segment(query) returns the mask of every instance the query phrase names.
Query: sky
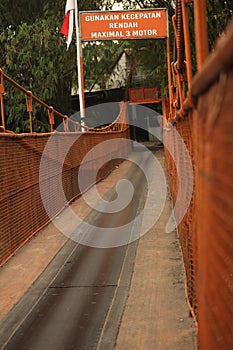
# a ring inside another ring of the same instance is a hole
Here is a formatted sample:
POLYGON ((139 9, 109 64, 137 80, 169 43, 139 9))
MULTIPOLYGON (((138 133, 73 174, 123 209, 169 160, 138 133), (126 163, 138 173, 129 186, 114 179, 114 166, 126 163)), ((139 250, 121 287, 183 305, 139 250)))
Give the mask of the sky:
POLYGON ((114 3, 113 8, 112 6, 112 10, 122 10, 123 8, 122 4, 120 3, 114 3))

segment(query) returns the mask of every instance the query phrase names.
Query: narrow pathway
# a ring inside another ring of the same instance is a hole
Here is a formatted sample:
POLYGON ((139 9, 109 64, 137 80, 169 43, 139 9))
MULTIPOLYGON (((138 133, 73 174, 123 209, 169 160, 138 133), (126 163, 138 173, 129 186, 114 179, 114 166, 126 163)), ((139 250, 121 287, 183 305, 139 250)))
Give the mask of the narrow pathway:
MULTIPOLYGON (((74 349, 88 350, 93 349, 173 349, 195 349, 195 329, 192 320, 189 316, 187 305, 185 300, 183 274, 181 258, 176 232, 166 235, 164 229, 171 211, 169 198, 167 198, 163 212, 160 219, 156 224, 146 235, 130 244, 108 249, 87 247, 71 241, 67 242, 21 300, 2 321, 3 328, 1 334, 5 339, 1 343, 1 349, 59 350, 74 349)), ((124 169, 124 173, 118 170, 118 174, 131 181, 137 190, 130 204, 123 210, 116 214, 101 214, 90 212, 87 218, 97 226, 107 228, 121 226, 132 220, 143 207, 145 202, 147 185, 143 172, 136 168, 134 164, 123 164, 119 167, 124 169)), ((115 186, 106 179, 106 187, 105 196, 109 201, 116 197, 115 186)), ((155 154, 165 169, 164 156, 163 151, 159 150, 155 154)), ((143 157, 142 170, 148 166, 150 156, 148 151, 148 157, 143 157)), ((132 225, 128 233, 129 239, 135 229, 132 225)), ((73 209, 77 208, 77 203, 73 203, 73 209)))

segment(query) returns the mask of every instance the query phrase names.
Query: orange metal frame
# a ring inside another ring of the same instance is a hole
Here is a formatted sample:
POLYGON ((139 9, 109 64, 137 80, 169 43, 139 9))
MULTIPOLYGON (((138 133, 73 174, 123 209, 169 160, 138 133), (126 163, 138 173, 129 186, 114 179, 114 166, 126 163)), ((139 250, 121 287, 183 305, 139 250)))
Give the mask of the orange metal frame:
POLYGON ((158 103, 162 101, 160 100, 162 99, 158 98, 158 91, 157 87, 152 87, 150 88, 129 88, 129 104, 149 104, 158 103))
MULTIPOLYGON (((174 122, 178 119, 183 117, 188 114, 190 110, 194 107, 197 98, 196 87, 196 82, 192 82, 192 68, 190 42, 189 26, 187 10, 187 6, 191 3, 194 3, 194 21, 195 27, 196 49, 197 69, 200 70, 204 63, 208 55, 208 37, 206 19, 206 0, 199 1, 201 0, 192 1, 194 0, 176 0, 176 13, 172 18, 172 22, 174 30, 175 42, 174 58, 168 70, 170 77, 169 87, 170 107, 170 113, 169 120, 174 122)), ((208 75, 203 80, 203 84, 216 74, 214 70, 211 73, 208 68, 208 75)))
MULTIPOLYGON (((206 18, 206 0, 176 0, 176 12, 172 19, 175 40, 173 61, 170 66, 170 80, 169 85, 170 111, 168 105, 168 101, 164 101, 163 110, 167 120, 172 122, 176 127, 172 128, 165 120, 163 129, 165 144, 169 144, 179 160, 180 173, 189 178, 186 165, 183 161, 184 155, 178 144, 175 131, 176 129, 186 145, 192 161, 194 176, 194 187, 193 198, 185 216, 178 227, 178 234, 183 255, 186 280, 186 291, 190 312, 194 316, 198 329, 198 348, 203 349, 233 348, 233 335, 231 323, 233 313, 232 302, 232 279, 227 277, 232 275, 233 268, 232 233, 232 162, 230 156, 233 144, 232 133, 232 117, 233 55, 233 19, 229 24, 224 33, 217 41, 213 52, 208 55, 208 38, 206 18), (196 52, 197 73, 192 78, 192 70, 190 40, 190 31, 187 11, 190 3, 193 3, 194 13, 194 29, 196 52)), ((179 180, 177 174, 177 168, 170 154, 165 148, 165 152, 169 175, 171 193, 175 203, 179 189, 179 180)))
POLYGON ((90 128, 86 125, 82 125, 78 122, 76 122, 69 118, 68 116, 61 113, 38 98, 34 96, 32 92, 25 89, 8 76, 0 68, 0 97, 1 113, 1 117, 2 125, 0 125, 0 132, 7 132, 13 133, 12 131, 6 130, 5 124, 4 105, 4 99, 3 97, 5 92, 4 85, 4 79, 6 80, 13 86, 20 91, 25 95, 27 112, 29 113, 30 130, 29 134, 37 134, 33 130, 33 101, 34 101, 46 109, 48 113, 48 117, 50 126, 50 131, 53 132, 54 130, 55 119, 55 115, 59 117, 63 120, 64 132, 71 132, 69 125, 70 122, 74 127, 74 131, 77 132, 83 131, 88 132, 102 132, 121 131, 125 129, 127 125, 127 103, 123 102, 120 102, 120 110, 119 114, 116 119, 112 123, 107 126, 99 128, 90 128))
MULTIPOLYGON (((49 121, 51 132, 54 130, 54 115, 56 115, 61 118, 64 121, 69 119, 69 123, 70 122, 75 125, 75 126, 79 131, 81 128, 81 124, 72 120, 70 120, 68 116, 63 114, 58 111, 52 106, 47 105, 47 104, 38 98, 39 97, 34 96, 32 92, 25 89, 4 73, 2 69, 0 69, 0 92, 1 114, 1 118, 2 124, 1 129, 2 131, 6 131, 5 127, 6 127, 5 121, 4 106, 4 95, 5 91, 4 84, 4 80, 8 81, 10 84, 20 91, 25 95, 27 111, 29 113, 30 129, 30 133, 33 133, 33 101, 37 103, 46 109, 48 113, 49 121)), ((83 127, 87 130, 89 128, 85 127, 83 127)), ((67 125, 68 127, 68 122, 67 125)))

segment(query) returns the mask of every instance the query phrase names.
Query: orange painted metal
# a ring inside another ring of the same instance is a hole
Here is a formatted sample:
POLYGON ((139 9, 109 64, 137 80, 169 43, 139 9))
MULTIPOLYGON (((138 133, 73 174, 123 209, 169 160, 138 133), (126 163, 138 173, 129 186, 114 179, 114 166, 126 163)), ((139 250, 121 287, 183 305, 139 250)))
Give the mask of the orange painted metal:
MULTIPOLYGON (((2 125, 0 129, 0 177, 1 181, 0 196, 0 217, 1 227, 0 240, 1 244, 0 255, 0 265, 7 261, 18 249, 42 228, 49 223, 50 219, 45 211, 40 194, 39 175, 40 163, 44 148, 50 138, 54 138, 54 153, 50 161, 59 163, 60 153, 66 139, 73 138, 75 142, 69 151, 63 167, 63 188, 68 203, 78 196, 80 192, 77 181, 80 164, 85 155, 97 144, 115 138, 129 138, 129 127, 127 121, 127 103, 121 102, 119 114, 114 122, 103 128, 92 129, 82 125, 86 132, 80 132, 81 125, 62 114, 33 95, 31 91, 26 90, 0 70, 0 91, 2 98, 4 93, 4 78, 25 95, 27 110, 29 114, 30 126, 30 133, 17 134, 4 128, 4 108, 3 99, 1 100, 2 120, 2 125), (33 102, 38 103, 47 110, 51 133, 33 133, 33 102), (63 119, 63 132, 54 131, 55 115, 63 119)), ((111 152, 113 159, 109 161, 102 160, 102 164, 107 163, 98 171, 97 182, 104 177, 120 162, 119 158, 125 159, 130 150, 128 146, 114 149, 114 142, 104 154, 111 152), (117 154, 117 160, 113 155, 117 154)), ((48 200, 55 216, 64 209, 64 205, 55 193, 48 193, 48 200)), ((45 174, 44 181, 48 181, 48 190, 50 183, 58 181, 58 174, 54 173, 48 179, 45 174)), ((88 167, 88 171, 95 171, 98 163, 94 162, 88 167)), ((98 159, 105 158, 100 153, 98 159)))
MULTIPOLYGON (((197 52, 198 72, 192 80, 190 61, 189 31, 187 17, 187 5, 191 1, 177 0, 178 15, 173 18, 175 37, 175 48, 170 70, 169 89, 170 101, 162 99, 163 115, 174 124, 173 129, 167 121, 163 122, 164 138, 178 160, 179 173, 186 177, 188 184, 191 179, 191 174, 187 172, 187 164, 175 130, 179 132, 189 152, 193 167, 194 177, 194 190, 192 200, 185 216, 177 228, 182 251, 186 278, 186 292, 191 314, 195 317, 198 329, 198 349, 205 350, 233 349, 233 330, 232 326, 233 312, 233 188, 232 184, 233 170, 232 152, 233 148, 233 20, 229 25, 227 31, 218 41, 214 52, 207 58, 205 5, 205 1, 194 0, 195 32, 197 43, 197 52), (185 97, 185 78, 187 74, 189 91, 185 97)), ((22 134, 6 133, 4 126, 4 113, 2 113, 2 133, 0 133, 0 172, 1 181, 0 206, 0 218, 2 231, 0 259, 3 263, 26 241, 48 223, 49 219, 43 207, 40 196, 38 175, 41 156, 49 137, 54 136, 54 149, 53 160, 59 161, 59 145, 68 137, 76 138, 77 134, 70 132, 68 117, 61 114, 35 97, 29 92, 21 88, 28 101, 28 112, 32 111, 32 100, 42 104, 49 112, 50 125, 54 123, 54 114, 58 114, 64 121, 64 132, 43 134, 22 134)), ((89 149, 109 138, 129 137, 129 130, 127 124, 127 104, 121 103, 119 116, 112 124, 104 128, 92 129, 83 134, 82 138, 75 142, 66 159, 63 177, 63 184, 68 202, 80 194, 77 182, 77 173, 81 160, 89 149)), ((176 165, 169 152, 165 149, 172 198, 175 203, 179 189, 179 182, 176 165)), ((53 207, 55 217, 63 208, 54 193, 48 193, 48 199, 53 207)), ((112 161, 102 168, 98 175, 100 180, 116 163, 112 161)), ((3 78, 9 80, 0 70, 1 76, 0 94, 4 93, 3 78)), ((122 151, 122 159, 128 154, 129 149, 125 147, 122 151)), ((96 163, 88 164, 88 170, 94 171, 96 163)), ((56 174, 51 178, 45 180, 49 182, 57 180, 56 174)), ((74 127, 76 132, 79 126, 77 122, 74 127)), ((14 81, 14 87, 19 87, 14 81)), ((110 152, 115 152, 113 147, 110 152)))
POLYGON ((27 110, 29 114, 30 128, 30 133, 34 132, 33 131, 33 127, 32 116, 33 109, 32 96, 32 92, 30 91, 28 91, 28 95, 24 96, 26 97, 26 100, 27 110))
MULTIPOLYGON (((176 160, 176 165, 170 153, 165 147, 165 154, 167 162, 170 182, 170 191, 173 199, 173 203, 175 203, 179 190, 179 184, 180 180, 177 174, 177 166, 180 175, 186 178, 187 183, 189 185, 193 174, 190 174, 190 170, 187 166, 183 147, 179 141, 179 134, 189 151, 189 153, 194 167, 192 135, 192 119, 184 118, 186 119, 181 120, 172 128, 168 125, 164 124, 163 131, 165 143, 169 145, 169 149, 173 151, 174 156, 176 160), (178 134, 175 132, 175 128, 178 132, 178 134)), ((191 202, 186 214, 178 227, 178 233, 184 262, 186 282, 186 290, 187 300, 190 307, 190 312, 195 316, 197 309, 196 282, 196 277, 195 273, 196 269, 196 240, 195 231, 192 229, 195 222, 195 191, 191 202)), ((183 189, 185 196, 185 189, 183 189)))
POLYGON ((156 87, 152 87, 150 88, 129 88, 128 92, 129 94, 129 103, 138 104, 158 103, 161 102, 161 99, 159 99, 158 94, 158 88, 156 87))
MULTIPOLYGON (((192 79, 190 68, 190 52, 189 35, 187 19, 187 5, 190 1, 179 0, 182 5, 182 12, 183 30, 178 30, 176 20, 173 19, 175 35, 175 45, 174 60, 172 64, 172 120, 174 128, 169 127, 169 124, 164 123, 164 138, 178 158, 179 171, 188 181, 187 167, 183 161, 184 157, 177 141, 177 135, 174 130, 178 131, 188 150, 192 161, 194 176, 194 191, 190 207, 178 228, 178 233, 182 251, 186 278, 186 291, 191 314, 196 318, 198 331, 198 349, 204 350, 233 349, 233 330, 232 326, 233 312, 233 221, 232 217, 233 207, 233 189, 232 185, 233 171, 233 163, 231 155, 233 150, 233 19, 223 35, 218 39, 214 51, 207 57, 205 1, 194 1, 195 34, 197 45, 196 55, 198 64, 198 72, 192 79), (179 110, 179 101, 182 101, 180 93, 179 81, 181 73, 175 64, 178 56, 178 39, 179 35, 184 36, 184 47, 189 90, 184 101, 179 110)), ((177 197, 179 181, 175 164, 169 152, 165 149, 170 181, 170 188, 174 203, 177 197)), ((165 102, 162 109, 169 121, 170 115, 165 102)))
POLYGON ((184 100, 185 92, 185 68, 186 66, 184 58, 184 41, 183 28, 182 13, 181 2, 178 2, 177 5, 176 15, 172 16, 172 21, 174 29, 175 40, 175 44, 173 62, 171 63, 172 79, 171 88, 172 93, 171 108, 171 115, 170 119, 175 121, 176 117, 176 110, 180 109, 181 106, 184 100))
MULTIPOLYGON (((50 131, 52 132, 54 131, 55 117, 56 116, 63 120, 64 131, 74 131, 75 132, 92 130, 104 132, 107 131, 112 131, 114 128, 114 131, 121 130, 122 128, 122 124, 117 122, 117 119, 122 118, 121 112, 114 122, 106 127, 102 128, 91 129, 86 125, 82 125, 78 122, 76 122, 68 117, 68 116, 63 114, 58 111, 52 106, 47 105, 47 104, 35 96, 34 96, 32 92, 25 89, 4 73, 1 69, 0 71, 2 82, 0 86, 0 91, 3 91, 2 95, 0 92, 1 102, 2 122, 2 127, 0 127, 0 131, 9 132, 9 130, 5 130, 4 107, 4 101, 3 99, 4 87, 3 83, 5 79, 17 89, 23 93, 24 93, 26 100, 26 105, 29 115, 30 129, 30 133, 34 134, 33 129, 33 101, 34 101, 46 109, 48 113, 49 122, 50 126, 50 131)), ((149 93, 150 88, 147 92, 149 93)))
POLYGON ((198 314, 198 340, 200 349, 233 349, 233 330, 232 326, 233 312, 233 241, 232 234, 233 222, 232 218, 233 206, 233 193, 232 189, 233 163, 232 159, 233 143, 232 133, 233 129, 233 68, 226 73, 221 71, 219 78, 203 93, 199 96, 197 107, 193 112, 193 131, 194 157, 197 161, 195 177, 196 191, 196 212, 197 258, 196 284, 197 288, 198 314))
POLYGON ((169 106, 169 120, 171 120, 172 112, 172 83, 171 66, 171 60, 170 43, 170 39, 169 36, 166 40, 167 59, 167 65, 168 79, 168 83, 169 101, 170 101, 169 106))
POLYGON ((53 128, 55 120, 54 122, 54 109, 51 105, 49 109, 48 108, 49 122, 51 130, 51 132, 53 132, 53 128))
MULTIPOLYGON (((40 193, 40 183, 39 172, 41 159, 48 140, 53 140, 54 144, 48 161, 50 165, 61 163, 62 149, 68 140, 73 139, 73 144, 66 157, 62 169, 63 189, 68 203, 80 195, 80 192, 77 179, 80 164, 85 156, 93 147, 102 142, 119 138, 129 138, 129 128, 127 122, 127 104, 122 102, 120 106, 120 113, 114 124, 102 129, 93 129, 83 133, 79 132, 67 132, 69 126, 66 125, 64 132, 54 132, 42 134, 32 133, 19 134, 11 133, 0 133, 0 177, 1 181, 0 196, 0 217, 1 227, 0 240, 1 244, 0 255, 0 265, 7 261, 19 248, 46 225, 51 221, 44 208, 40 193)), ((112 142, 105 151, 95 156, 99 160, 86 164, 81 164, 86 168, 87 174, 90 172, 98 173, 96 181, 98 181, 106 176, 121 160, 126 158, 130 150, 129 144, 121 147, 113 142, 112 142), (111 161, 106 161, 105 158, 109 153, 113 156, 111 161), (99 163, 104 164, 97 172, 99 163)), ((49 190, 52 183, 54 188, 59 179, 59 175, 56 171, 49 175, 43 174, 43 181, 48 182, 48 187, 47 200, 51 208, 53 218, 57 215, 64 209, 64 204, 59 195, 49 190)), ((50 124, 53 125, 54 110, 50 106, 50 124)), ((68 119, 64 120, 68 125, 68 119)))
POLYGON ((213 53, 198 74, 191 88, 195 90, 196 107, 193 111, 194 144, 195 158, 199 160, 196 164, 196 184, 198 190, 196 194, 197 236, 198 249, 197 254, 197 285, 199 349, 233 349, 233 330, 232 326, 233 310, 233 242, 232 234, 233 224, 232 214, 233 210, 233 192, 232 188, 233 166, 232 156, 233 148, 233 63, 232 59, 233 55, 232 35, 233 31, 233 20, 226 33, 220 39, 213 53), (205 76, 207 77, 206 85, 202 83, 205 76), (211 66, 216 68, 215 72, 211 71, 211 66), (224 65, 223 61, 229 63, 224 65))
POLYGON ((222 71, 226 72, 232 69, 233 63, 233 22, 230 22, 227 31, 227 35, 223 34, 218 40, 216 44, 215 50, 213 52, 208 58, 202 68, 201 72, 198 74, 196 76, 192 83, 191 94, 196 98, 203 93, 218 79, 219 75, 222 71))
POLYGON ((176 5, 176 12, 175 19, 177 30, 176 44, 177 48, 177 62, 176 60, 177 70, 181 73, 182 73, 184 68, 184 43, 183 26, 182 7, 181 1, 178 1, 176 5))
POLYGON ((206 0, 195 0, 194 3, 194 11, 195 33, 196 50, 197 64, 197 69, 199 70, 202 66, 206 59, 208 55, 208 33, 206 17, 207 16, 206 11, 206 0))
POLYGON ((187 7, 187 0, 182 0, 182 9, 183 29, 184 39, 185 59, 185 63, 186 67, 188 88, 190 88, 192 79, 192 67, 191 58, 190 41, 189 26, 188 22, 187 7))
MULTIPOLYGON (((41 100, 38 97, 34 96, 32 92, 27 90, 20 85, 12 79, 7 75, 0 69, 0 92, 3 91, 0 95, 1 108, 2 126, 5 131, 4 105, 4 100, 3 96, 4 92, 4 79, 7 81, 18 90, 22 92, 25 95, 26 101, 27 110, 29 114, 30 128, 30 133, 34 132, 33 131, 33 127, 32 114, 33 110, 32 105, 33 100, 48 111, 48 115, 50 115, 51 107, 41 100)), ((68 116, 64 115, 52 107, 54 115, 58 116, 58 117, 63 119, 68 119, 68 116)), ((77 127, 79 131, 81 127, 80 123, 69 119, 70 123, 77 126, 77 127)), ((87 129, 89 128, 84 126, 85 130, 89 130, 87 129)))
POLYGON ((192 82, 189 92, 180 112, 179 113, 185 116, 197 105, 197 101, 199 96, 207 91, 210 86, 218 79, 221 72, 224 71, 226 72, 232 68, 233 64, 233 22, 230 22, 227 30, 227 34, 220 37, 217 42, 215 50, 209 55, 202 67, 201 71, 197 73, 192 82))

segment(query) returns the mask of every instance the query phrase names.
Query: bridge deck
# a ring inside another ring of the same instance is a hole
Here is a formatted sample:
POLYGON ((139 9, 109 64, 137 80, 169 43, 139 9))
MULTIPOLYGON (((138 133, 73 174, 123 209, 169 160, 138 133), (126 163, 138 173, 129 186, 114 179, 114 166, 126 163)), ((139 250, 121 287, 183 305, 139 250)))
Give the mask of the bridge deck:
MULTIPOLYGON (((89 313, 94 304, 93 321, 87 323, 90 328, 85 330, 85 322, 76 325, 74 332, 87 335, 81 349, 148 349, 179 349, 186 350, 195 349, 195 327, 187 306, 185 298, 183 265, 176 232, 165 234, 164 229, 171 212, 171 206, 169 196, 167 197, 163 212, 159 220, 145 236, 126 247, 117 248, 112 250, 111 256, 116 255, 118 260, 110 265, 106 262, 106 268, 102 274, 106 275, 107 266, 112 266, 113 271, 117 270, 117 279, 110 274, 104 288, 101 281, 101 287, 96 285, 96 280, 91 282, 85 275, 90 275, 90 270, 95 262, 93 255, 102 255, 93 248, 81 247, 64 236, 51 224, 18 252, 0 271, 0 311, 0 348, 3 349, 4 344, 10 340, 4 349, 21 349, 22 339, 33 339, 35 331, 30 327, 30 337, 24 333, 25 326, 20 324, 26 319, 26 324, 32 322, 33 314, 37 314, 35 324, 39 323, 38 318, 42 309, 36 310, 34 305, 42 303, 47 294, 53 295, 65 292, 74 293, 76 288, 62 288, 56 285, 56 279, 59 273, 63 276, 62 269, 65 265, 65 261, 72 262, 75 251, 88 257, 83 263, 84 270, 80 272, 81 279, 85 279, 87 285, 78 286, 79 294, 83 287, 83 297, 87 303, 85 314, 89 313), (105 297, 106 303, 91 300, 86 287, 108 290, 105 297), (89 266, 89 273, 87 274, 87 266, 89 266), (123 264, 121 269, 118 264, 123 264), (14 333, 19 327, 19 332, 14 333), (93 340, 90 334, 94 334, 93 340)), ((124 174, 129 173, 132 166, 131 162, 126 161, 115 169, 109 177, 98 184, 98 189, 101 195, 106 194, 124 174)), ((39 337, 35 335, 36 343, 30 343, 30 350, 37 349, 43 342, 43 349, 51 349, 59 338, 57 333, 54 340, 51 333, 49 335, 47 327, 43 326, 43 331, 39 337)), ((72 204, 72 208, 82 219, 90 214, 90 209, 81 198, 72 204)), ((165 170, 165 163, 163 150, 156 150, 156 156, 165 170)), ((63 318, 62 327, 62 339, 66 339, 65 332, 66 325, 63 318)), ((54 329, 59 328, 59 320, 55 319, 54 329)), ((78 298, 74 296, 75 305, 79 305, 80 294, 78 298)), ((95 197, 90 189, 90 196, 95 202, 95 197)), ((51 316, 47 315, 45 320, 50 319, 51 330, 51 316)), ((73 318, 67 318, 68 324, 73 318)), ((61 342, 57 349, 62 348, 61 342)), ((63 308, 63 317, 66 312, 63 308)), ((145 194, 142 190, 141 197, 145 194)), ((69 340, 73 337, 69 334, 69 340)), ((69 299, 73 298, 70 293, 69 299)))

